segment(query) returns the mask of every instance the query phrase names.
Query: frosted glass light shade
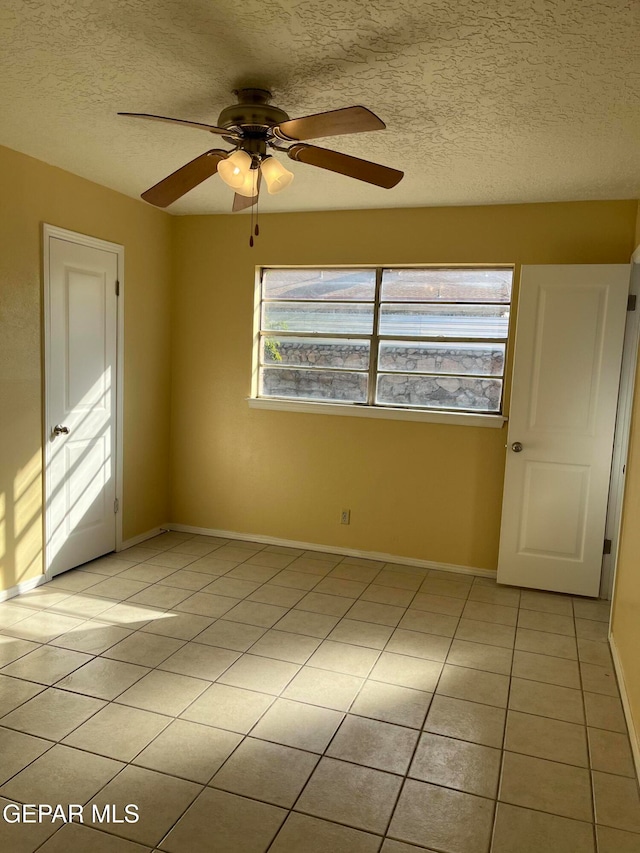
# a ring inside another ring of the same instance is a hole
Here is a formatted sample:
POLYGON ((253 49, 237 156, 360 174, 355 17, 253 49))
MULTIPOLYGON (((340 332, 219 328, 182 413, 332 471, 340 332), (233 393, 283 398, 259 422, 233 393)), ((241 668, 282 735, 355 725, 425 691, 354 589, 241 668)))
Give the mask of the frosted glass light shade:
POLYGON ((229 186, 237 191, 243 184, 251 168, 252 161, 251 156, 244 151, 238 150, 219 163, 217 170, 222 180, 229 186))
POLYGON ((280 162, 270 155, 261 164, 261 171, 267 186, 269 194, 275 194, 286 188, 293 180, 294 174, 286 169, 280 162))
POLYGON ((247 172, 243 181, 242 185, 235 188, 237 194, 248 197, 255 197, 258 193, 258 179, 260 172, 258 168, 254 169, 251 169, 247 172))

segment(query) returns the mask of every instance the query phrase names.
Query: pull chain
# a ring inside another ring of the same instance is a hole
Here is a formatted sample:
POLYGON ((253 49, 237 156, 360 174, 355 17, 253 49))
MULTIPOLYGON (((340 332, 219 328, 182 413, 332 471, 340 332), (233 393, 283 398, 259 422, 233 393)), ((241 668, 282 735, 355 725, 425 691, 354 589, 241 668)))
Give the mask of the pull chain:
POLYGON ((249 244, 253 249, 253 237, 255 233, 256 238, 260 233, 260 226, 258 225, 258 221, 260 198, 260 167, 259 165, 255 172, 255 195, 256 203, 251 205, 251 217, 249 221, 249 244), (254 224, 254 206, 255 208, 255 227, 254 224))
POLYGON ((259 170, 256 173, 255 187, 256 199, 255 205, 251 205, 250 224, 250 238, 249 243, 250 247, 254 247, 254 233, 256 237, 259 235, 258 214, 259 216, 259 199, 260 177, 259 170), (255 227, 254 224, 254 206, 255 208, 255 227))
POLYGON ((252 204, 250 211, 250 236, 249 243, 250 247, 253 247, 254 243, 253 230, 253 223, 254 211, 253 206, 252 204))
POLYGON ((259 216, 259 180, 257 186, 256 208, 256 212, 255 231, 254 229, 255 236, 259 236, 259 226, 258 222, 259 216))

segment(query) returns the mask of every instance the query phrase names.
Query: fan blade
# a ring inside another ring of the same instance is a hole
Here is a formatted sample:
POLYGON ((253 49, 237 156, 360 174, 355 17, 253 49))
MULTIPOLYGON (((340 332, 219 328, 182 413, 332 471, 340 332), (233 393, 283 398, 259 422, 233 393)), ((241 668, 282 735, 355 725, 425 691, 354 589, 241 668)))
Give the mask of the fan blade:
POLYGON ((295 161, 299 161, 385 188, 391 188, 397 185, 405 174, 401 171, 352 156, 315 146, 304 144, 295 144, 288 149, 288 156, 295 161))
POLYGON ((363 106, 354 106, 320 113, 286 121, 272 128, 273 133, 279 138, 288 141, 296 141, 312 139, 322 137, 386 129, 385 123, 372 112, 363 106))
POLYGON ((232 208, 232 212, 238 212, 253 206, 258 202, 261 184, 261 172, 258 173, 256 188, 257 191, 255 196, 251 197, 244 196, 238 193, 234 193, 234 199, 232 208))
POLYGON ((180 168, 164 179, 143 193, 141 197, 146 201, 158 207, 166 207, 216 173, 219 162, 227 157, 228 152, 220 149, 213 149, 201 155, 180 168))
POLYGON ((220 127, 214 126, 208 124, 166 117, 147 114, 140 114, 124 112, 119 112, 118 115, 128 117, 142 118, 150 120, 176 124, 180 125, 208 131, 212 133, 224 135, 235 138, 236 135, 231 131, 220 127))

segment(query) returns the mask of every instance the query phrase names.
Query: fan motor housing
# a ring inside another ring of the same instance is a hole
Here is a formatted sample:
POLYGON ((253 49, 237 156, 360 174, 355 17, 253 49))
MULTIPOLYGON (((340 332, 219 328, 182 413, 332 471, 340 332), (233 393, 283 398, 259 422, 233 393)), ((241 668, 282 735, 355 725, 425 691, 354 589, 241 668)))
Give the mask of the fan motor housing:
POLYGON ((263 135, 269 128, 288 120, 289 116, 281 109, 270 104, 272 95, 268 90, 253 88, 239 89, 235 93, 238 98, 238 103, 223 109, 218 119, 218 126, 230 129, 240 129, 246 133, 259 135, 263 135))

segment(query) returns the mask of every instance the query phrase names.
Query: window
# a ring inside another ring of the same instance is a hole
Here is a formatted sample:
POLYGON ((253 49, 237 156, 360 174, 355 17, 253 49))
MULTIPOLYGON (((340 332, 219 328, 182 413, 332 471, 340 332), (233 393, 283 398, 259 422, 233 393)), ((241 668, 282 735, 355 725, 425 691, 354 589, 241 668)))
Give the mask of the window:
POLYGON ((281 269, 262 269, 259 354, 258 397, 397 409, 488 414, 501 414, 506 343, 508 334, 513 268, 425 268, 281 269))

